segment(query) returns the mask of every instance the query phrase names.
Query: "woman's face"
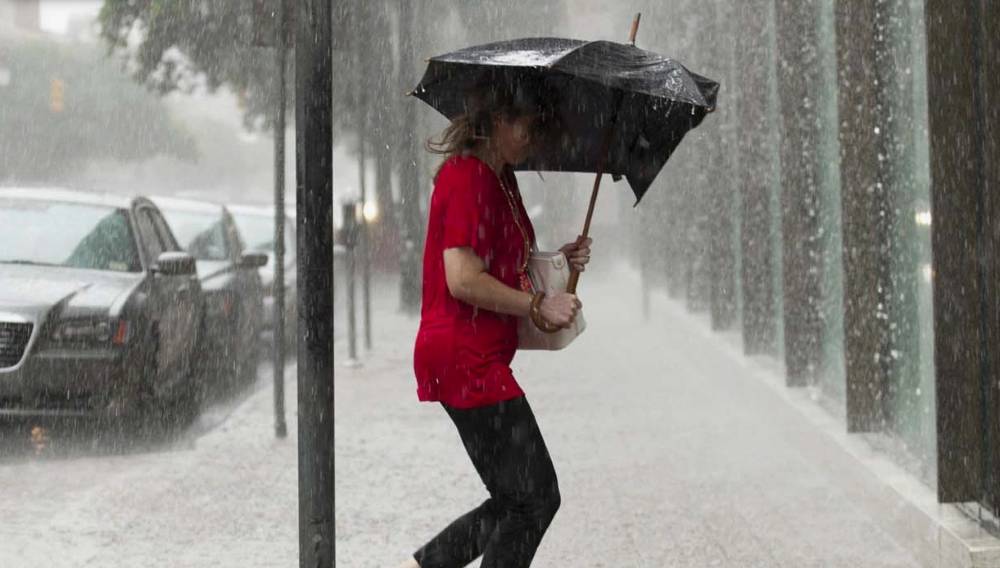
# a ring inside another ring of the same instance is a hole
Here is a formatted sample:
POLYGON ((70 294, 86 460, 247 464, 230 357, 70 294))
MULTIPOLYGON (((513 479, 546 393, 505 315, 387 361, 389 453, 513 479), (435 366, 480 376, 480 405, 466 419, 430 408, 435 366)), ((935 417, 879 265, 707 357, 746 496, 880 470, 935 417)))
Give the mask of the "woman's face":
POLYGON ((494 142, 500 154, 506 163, 516 165, 524 161, 530 154, 535 137, 535 128, 537 119, 536 115, 524 115, 512 118, 506 118, 498 115, 494 120, 494 142))

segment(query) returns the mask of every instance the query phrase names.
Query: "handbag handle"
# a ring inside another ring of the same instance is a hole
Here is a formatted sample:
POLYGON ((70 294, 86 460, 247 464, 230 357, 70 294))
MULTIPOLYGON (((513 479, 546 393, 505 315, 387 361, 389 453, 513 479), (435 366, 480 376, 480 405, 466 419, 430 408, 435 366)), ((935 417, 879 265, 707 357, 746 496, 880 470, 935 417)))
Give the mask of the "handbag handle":
POLYGON ((553 334, 557 333, 563 329, 563 328, 552 323, 547 321, 543 321, 543 325, 538 328, 545 333, 549 334, 553 334))

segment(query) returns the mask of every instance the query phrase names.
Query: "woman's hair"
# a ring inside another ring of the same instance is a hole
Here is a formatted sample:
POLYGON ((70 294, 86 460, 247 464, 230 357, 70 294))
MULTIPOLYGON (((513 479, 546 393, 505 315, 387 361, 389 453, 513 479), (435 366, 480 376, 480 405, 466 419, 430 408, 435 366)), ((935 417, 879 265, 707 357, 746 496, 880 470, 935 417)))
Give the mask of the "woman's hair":
POLYGON ((548 102, 544 101, 539 89, 522 84, 513 87, 502 82, 481 83, 469 91, 465 97, 463 113, 452 119, 451 123, 437 138, 426 140, 425 147, 428 152, 444 156, 441 166, 452 157, 475 149, 481 142, 490 138, 493 132, 494 117, 498 115, 504 120, 511 120, 528 115, 536 115, 540 117, 538 128, 542 128, 541 124, 548 122, 547 117, 551 116, 552 105, 548 102))

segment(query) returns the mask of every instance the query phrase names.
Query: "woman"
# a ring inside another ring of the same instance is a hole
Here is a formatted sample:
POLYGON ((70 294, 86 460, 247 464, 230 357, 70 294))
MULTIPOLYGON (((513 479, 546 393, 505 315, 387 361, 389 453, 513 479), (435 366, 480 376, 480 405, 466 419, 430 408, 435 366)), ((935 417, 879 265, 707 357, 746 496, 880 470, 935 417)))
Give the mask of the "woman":
MULTIPOLYGON (((414 362, 419 400, 440 402, 455 425, 468 454, 491 497, 450 524, 402 566, 413 568, 449 568, 466 566, 482 554, 482 567, 528 567, 560 503, 558 484, 551 460, 531 409, 509 366, 517 349, 517 318, 529 317, 538 325, 570 326, 582 305, 574 294, 562 293, 549 296, 532 292, 525 272, 527 258, 534 243, 534 232, 522 202, 511 167, 523 161, 540 137, 546 115, 543 105, 508 91, 493 89, 468 97, 465 116, 452 122, 438 142, 428 144, 429 150, 446 156, 437 174, 431 201, 424 258, 422 318, 415 345, 414 362)), ((589 260, 591 239, 580 239, 561 248, 575 269, 582 271, 589 260)))

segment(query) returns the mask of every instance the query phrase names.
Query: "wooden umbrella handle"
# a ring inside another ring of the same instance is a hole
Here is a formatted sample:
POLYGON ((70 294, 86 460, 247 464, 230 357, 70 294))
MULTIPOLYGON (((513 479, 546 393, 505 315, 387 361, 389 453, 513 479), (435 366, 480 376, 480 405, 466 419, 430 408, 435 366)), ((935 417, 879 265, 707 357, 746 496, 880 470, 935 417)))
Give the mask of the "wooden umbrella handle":
MULTIPOLYGON (((616 97, 612 107, 616 111, 607 127, 602 145, 600 150, 598 166, 583 230, 580 238, 584 239, 588 237, 600 185, 607 162, 617 120, 617 112, 621 102, 621 92, 616 97)), ((567 286, 567 293, 575 294, 581 273, 572 268, 567 286)), ((642 13, 637 13, 633 21, 629 38, 630 43, 634 45, 642 13)))
POLYGON ((631 45, 635 46, 636 37, 641 17, 641 13, 637 13, 634 18, 631 29, 629 37, 629 41, 631 45))
MULTIPOLYGON (((588 237, 600 185, 603 175, 604 168, 606 164, 609 147, 614 131, 614 121, 612 121, 606 132, 603 148, 599 165, 594 184, 586 218, 581 238, 584 239, 588 237)), ((567 292, 571 294, 575 294, 580 275, 580 272, 572 268, 567 286, 567 292)))

